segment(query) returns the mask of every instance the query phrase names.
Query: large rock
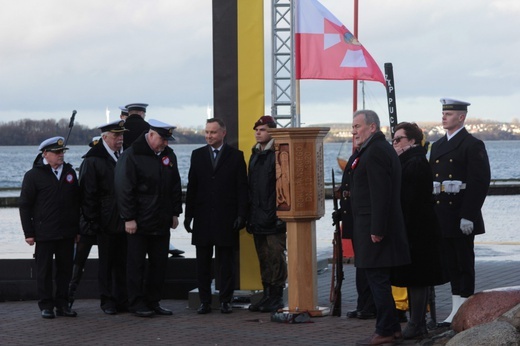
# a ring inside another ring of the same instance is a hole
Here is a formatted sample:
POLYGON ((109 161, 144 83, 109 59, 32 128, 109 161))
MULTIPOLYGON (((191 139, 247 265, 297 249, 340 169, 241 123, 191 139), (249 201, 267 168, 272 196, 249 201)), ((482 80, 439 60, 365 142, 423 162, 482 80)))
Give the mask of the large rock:
POLYGON ((520 303, 520 286, 513 286, 483 291, 475 294, 469 298, 459 309, 457 313, 454 317, 451 326, 454 331, 460 332, 479 325, 493 321, 520 303))
POLYGON ((520 304, 518 304, 512 309, 507 312, 498 318, 498 321, 503 321, 509 323, 519 331, 520 331, 520 304))
POLYGON ((520 339, 520 334, 511 324, 501 321, 486 323, 464 331, 455 335, 450 341, 446 343, 446 346, 490 346, 513 345, 519 345, 520 339))

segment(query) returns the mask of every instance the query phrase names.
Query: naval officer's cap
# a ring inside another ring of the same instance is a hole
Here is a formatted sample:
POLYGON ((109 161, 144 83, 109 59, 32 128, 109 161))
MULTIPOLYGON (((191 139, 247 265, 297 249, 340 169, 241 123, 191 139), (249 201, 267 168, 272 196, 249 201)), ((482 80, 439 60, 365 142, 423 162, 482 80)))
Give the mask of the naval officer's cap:
POLYGON ((125 121, 120 119, 117 120, 107 124, 103 124, 97 128, 100 129, 102 133, 107 132, 112 132, 117 133, 126 131, 130 131, 124 127, 125 121))
POLYGON ((121 111, 121 115, 126 116, 130 115, 128 113, 128 109, 124 106, 119 106, 119 108, 121 111))
POLYGON ((131 104, 127 104, 124 108, 125 108, 129 111, 127 112, 133 111, 133 110, 146 112, 146 108, 148 107, 148 104, 144 103, 129 103, 131 104))
POLYGON ((101 136, 94 136, 89 144, 89 147, 93 147, 94 146, 101 140, 101 136))
POLYGON ((472 104, 467 102, 448 98, 441 98, 440 101, 442 105, 442 109, 443 111, 454 110, 467 111, 467 107, 472 104))
POLYGON ((45 140, 41 143, 38 149, 39 150, 43 152, 44 151, 61 151, 70 149, 64 146, 64 138, 60 136, 56 136, 45 140))
POLYGON ((150 126, 150 129, 153 130, 159 134, 163 139, 168 140, 176 140, 173 136, 173 131, 176 127, 177 126, 170 125, 155 119, 150 119, 148 122, 150 126))

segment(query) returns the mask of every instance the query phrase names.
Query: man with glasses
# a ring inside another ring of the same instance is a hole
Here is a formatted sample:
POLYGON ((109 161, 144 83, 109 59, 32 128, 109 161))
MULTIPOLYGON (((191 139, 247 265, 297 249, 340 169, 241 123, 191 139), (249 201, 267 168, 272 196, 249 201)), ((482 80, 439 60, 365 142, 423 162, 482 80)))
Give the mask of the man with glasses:
MULTIPOLYGON (((86 225, 85 230, 91 235, 97 236, 99 259, 98 277, 101 309, 107 314, 114 315, 118 312, 127 311, 126 272, 126 234, 124 228, 124 223, 120 216, 116 201, 114 182, 115 167, 119 157, 123 151, 123 135, 127 130, 124 126, 125 120, 118 120, 99 126, 102 139, 87 152, 80 167, 79 180, 82 196, 81 206, 83 219, 86 225)), ((84 264, 80 267, 77 263, 74 267, 74 276, 82 271, 84 264)), ((80 255, 77 250, 76 256, 80 255)))
POLYGON ((77 313, 68 307, 68 287, 72 272, 74 248, 74 242, 79 230, 80 192, 75 171, 71 165, 64 162, 64 151, 68 149, 64 145, 64 137, 52 137, 42 142, 38 148, 41 152, 36 158, 31 169, 24 176, 19 203, 19 210, 26 243, 32 246, 36 244, 35 255, 36 265, 37 288, 39 299, 38 304, 43 318, 50 319, 55 317, 54 307, 58 316, 76 317, 77 313), (53 256, 56 268, 55 279, 56 294, 53 294, 53 256))

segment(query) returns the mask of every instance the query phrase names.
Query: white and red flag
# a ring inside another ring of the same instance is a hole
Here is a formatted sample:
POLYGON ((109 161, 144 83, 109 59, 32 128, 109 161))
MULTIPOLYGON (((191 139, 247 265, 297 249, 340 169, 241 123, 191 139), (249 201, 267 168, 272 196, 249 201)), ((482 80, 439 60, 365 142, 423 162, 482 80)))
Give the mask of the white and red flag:
POLYGON ((368 52, 351 32, 331 13, 317 0, 296 0, 295 4, 296 16, 295 45, 295 79, 358 80, 378 81, 385 84, 385 79, 377 64, 368 52))

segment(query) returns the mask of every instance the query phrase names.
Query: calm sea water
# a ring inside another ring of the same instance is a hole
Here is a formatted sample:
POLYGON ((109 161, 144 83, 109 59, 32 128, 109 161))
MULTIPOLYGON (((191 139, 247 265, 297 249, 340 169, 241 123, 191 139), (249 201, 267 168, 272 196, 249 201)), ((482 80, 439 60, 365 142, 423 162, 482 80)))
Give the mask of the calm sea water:
MULTIPOLYGON (((33 166, 32 164, 38 152, 37 146, 0 146, 0 188, 17 188, 21 187, 24 173, 33 166)), ((486 146, 490 160, 492 176, 493 179, 507 179, 511 178, 520 179, 520 141, 487 141, 486 146)), ((346 143, 342 149, 342 143, 326 143, 324 146, 324 168, 325 182, 330 183, 332 179, 330 170, 334 169, 337 182, 341 179, 342 173, 337 163, 337 157, 340 151, 348 156, 351 151, 351 144, 346 143)), ((187 178, 191 153, 192 151, 201 146, 198 144, 183 144, 171 146, 174 150, 178 158, 180 174, 183 184, 187 184, 187 178)), ((82 156, 90 149, 86 146, 70 146, 70 150, 66 152, 65 160, 77 168, 82 163, 82 156)), ((248 158, 250 154, 248 150, 245 154, 248 158)))
MULTIPOLYGON (((477 237, 476 253, 479 260, 520 260, 520 217, 518 211, 520 207, 520 195, 513 196, 488 196, 483 207, 483 212, 486 225, 486 234, 477 237)), ((37 146, 16 146, 14 147, 0 147, 0 187, 5 188, 9 187, 20 188, 23 175, 31 166, 37 152, 37 146)), ((31 258, 34 248, 25 245, 17 208, 0 208, 0 258, 31 258)), ((489 141, 486 145, 490 159, 492 175, 492 179, 506 179, 511 178, 520 179, 520 141, 489 141)), ((331 224, 332 201, 327 199, 325 216, 316 221, 316 243, 318 256, 330 256, 332 249, 333 228, 331 224)), ((341 147, 342 143, 326 143, 324 153, 325 182, 331 182, 331 169, 335 171, 336 181, 341 180, 341 172, 337 163, 337 157, 341 147)), ((191 152, 201 145, 174 145, 173 148, 178 156, 179 166, 182 181, 186 185, 191 152)), ((186 257, 195 257, 195 250, 190 241, 191 237, 181 226, 177 229, 172 231, 172 242, 176 247, 186 251, 186 257)), ((71 163, 75 167, 79 167, 83 156, 89 148, 85 146, 72 146, 66 155, 66 161, 71 163)), ((347 153, 351 151, 351 146, 347 144, 345 148, 347 153)), ((94 246, 92 256, 97 257, 97 250, 94 246)), ((181 215, 180 225, 182 225, 183 215, 181 215)))

